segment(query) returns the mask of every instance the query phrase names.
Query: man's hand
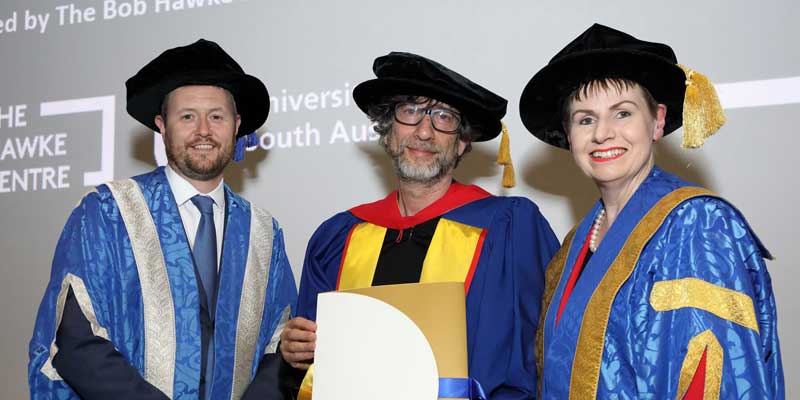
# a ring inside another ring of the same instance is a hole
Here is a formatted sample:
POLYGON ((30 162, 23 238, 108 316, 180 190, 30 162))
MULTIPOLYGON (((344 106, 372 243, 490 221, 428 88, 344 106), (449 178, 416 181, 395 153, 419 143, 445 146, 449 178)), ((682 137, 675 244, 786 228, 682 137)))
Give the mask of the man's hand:
POLYGON ((281 335, 281 340, 280 349, 284 359, 287 362, 294 368, 307 370, 313 357, 316 344, 316 331, 317 327, 316 323, 301 317, 296 317, 289 320, 281 335))

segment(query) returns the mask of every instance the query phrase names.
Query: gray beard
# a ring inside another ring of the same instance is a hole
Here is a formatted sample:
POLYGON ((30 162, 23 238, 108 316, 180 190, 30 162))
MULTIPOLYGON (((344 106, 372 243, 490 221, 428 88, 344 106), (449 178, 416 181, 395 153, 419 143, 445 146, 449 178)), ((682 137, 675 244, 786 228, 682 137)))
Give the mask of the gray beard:
POLYGON ((400 157, 394 157, 393 162, 396 174, 401 181, 427 184, 436 182, 446 175, 455 163, 449 163, 441 157, 436 157, 435 162, 428 165, 416 166, 406 162, 400 157))
POLYGON ((440 152, 436 154, 433 163, 426 165, 414 165, 404 160, 403 155, 403 151, 406 147, 406 143, 400 143, 399 149, 395 150, 387 147, 387 151, 392 158, 395 171, 400 180, 406 182, 426 184, 431 184, 439 181, 453 170, 457 162, 458 158, 456 155, 458 142, 456 141, 450 152, 440 152))

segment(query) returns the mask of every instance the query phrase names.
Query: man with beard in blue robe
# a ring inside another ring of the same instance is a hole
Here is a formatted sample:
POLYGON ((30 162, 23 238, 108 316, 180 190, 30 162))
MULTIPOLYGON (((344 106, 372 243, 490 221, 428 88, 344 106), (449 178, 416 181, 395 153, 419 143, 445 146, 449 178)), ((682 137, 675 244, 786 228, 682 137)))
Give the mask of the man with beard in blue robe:
MULTIPOLYGON (((533 399, 537 390, 533 346, 543 288, 543 272, 558 243, 549 225, 535 204, 526 198, 494 196, 478 186, 462 184, 453 180, 454 169, 473 141, 488 141, 499 135, 507 101, 438 63, 417 55, 406 53, 392 53, 375 60, 373 69, 378 78, 361 83, 352 92, 356 103, 373 121, 386 152, 393 160, 400 187, 382 200, 358 206, 333 216, 319 227, 309 242, 301 280, 297 317, 290 321, 282 337, 281 350, 287 362, 297 369, 307 369, 312 358, 315 343, 317 294, 321 292, 402 283, 463 282, 465 286, 469 377, 478 382, 490 399, 533 399)), ((440 384, 440 397, 465 397, 443 392, 440 384)))
POLYGON ((280 358, 276 353, 278 338, 296 300, 296 287, 284 249, 282 230, 269 213, 245 200, 223 183, 223 171, 232 158, 241 159, 247 137, 265 122, 269 109, 268 91, 261 81, 245 72, 218 44, 202 39, 193 44, 165 51, 127 81, 127 110, 137 121, 162 134, 169 162, 167 166, 133 178, 100 185, 84 197, 70 215, 57 246, 50 280, 40 307, 30 345, 29 382, 32 399, 94 399, 241 398, 247 389, 266 398, 279 398, 276 373, 280 358))

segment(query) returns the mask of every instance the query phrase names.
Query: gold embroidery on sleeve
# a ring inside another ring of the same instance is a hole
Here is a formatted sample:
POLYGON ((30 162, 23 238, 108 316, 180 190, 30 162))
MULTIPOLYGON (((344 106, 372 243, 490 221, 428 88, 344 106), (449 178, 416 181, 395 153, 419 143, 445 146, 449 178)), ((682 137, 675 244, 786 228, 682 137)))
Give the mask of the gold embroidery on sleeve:
POLYGON ((570 399, 596 399, 600 375, 600 370, 604 348, 606 331, 612 304, 618 292, 633 271, 644 248, 672 210, 680 204, 689 199, 700 196, 713 196, 713 193, 706 189, 694 187, 682 187, 671 192, 656 203, 638 223, 626 240, 622 248, 593 293, 585 309, 577 344, 570 379, 570 399))
POLYGON ((702 356, 703 352, 707 350, 706 359, 706 367, 704 385, 704 400, 719 400, 724 355, 722 347, 711 330, 707 330, 692 338, 689 342, 686 355, 681 368, 676 400, 681 400, 685 396, 702 356))
POLYGON ((759 330, 752 298, 743 293, 718 286, 697 278, 685 278, 673 280, 656 282, 651 290, 650 303, 655 310, 660 312, 671 311, 688 307, 703 310, 722 318, 758 332, 759 330))

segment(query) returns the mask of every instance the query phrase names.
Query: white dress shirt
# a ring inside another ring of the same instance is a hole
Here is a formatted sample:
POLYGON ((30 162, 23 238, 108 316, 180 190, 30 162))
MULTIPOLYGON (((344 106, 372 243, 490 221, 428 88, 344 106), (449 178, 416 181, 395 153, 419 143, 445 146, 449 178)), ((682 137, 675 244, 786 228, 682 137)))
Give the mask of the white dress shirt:
POLYGON ((192 203, 191 198, 198 194, 205 195, 211 198, 214 202, 213 209, 214 221, 216 233, 217 255, 217 266, 219 270, 222 248, 224 228, 225 202, 224 185, 222 180, 217 187, 208 193, 200 193, 193 185, 167 165, 165 169, 166 176, 177 204, 185 232, 191 249, 193 249, 195 238, 200 221, 201 215, 200 210, 192 203))

